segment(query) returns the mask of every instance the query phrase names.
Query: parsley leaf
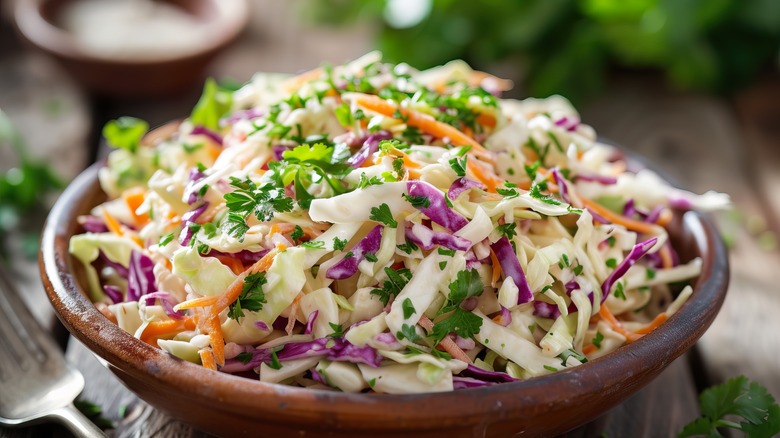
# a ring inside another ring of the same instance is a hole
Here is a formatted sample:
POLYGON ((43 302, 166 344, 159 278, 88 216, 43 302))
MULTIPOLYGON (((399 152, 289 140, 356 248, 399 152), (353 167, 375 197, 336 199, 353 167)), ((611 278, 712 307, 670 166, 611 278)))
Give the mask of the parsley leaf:
POLYGON ((756 382, 751 382, 744 376, 738 376, 722 384, 714 386, 702 392, 699 398, 702 416, 685 426, 678 436, 685 437, 705 435, 710 436, 721 436, 717 429, 721 427, 728 427, 741 430, 749 437, 772 437, 780 432, 780 408, 770 393, 762 386, 756 382), (729 421, 723 418, 730 415, 741 417, 744 421, 739 422, 729 421))
POLYGON ((291 238, 295 241, 299 240, 303 235, 304 234, 303 229, 299 225, 295 225, 295 227, 293 231, 290 235, 291 238))
POLYGON ((232 105, 232 92, 224 88, 219 86, 213 78, 208 78, 205 83, 203 92, 199 100, 195 106, 189 118, 190 122, 194 125, 199 125, 212 130, 219 130, 219 121, 230 109, 232 105))
POLYGON ((336 236, 333 240, 333 246, 334 250, 342 251, 344 250, 347 243, 348 243, 347 239, 340 239, 340 238, 336 236))
POLYGON ((468 157, 465 156, 461 158, 457 157, 449 159, 449 163, 453 171, 460 177, 466 177, 467 161, 468 157))
POLYGON ((235 237, 242 238, 248 228, 245 221, 246 217, 252 214, 261 222, 266 222, 272 220, 275 212, 288 212, 293 210, 293 200, 285 195, 283 190, 275 187, 269 183, 259 187, 250 179, 241 180, 232 176, 230 184, 235 190, 224 195, 229 215, 228 221, 238 223, 238 227, 229 227, 228 232, 235 237), (239 217, 244 222, 242 227, 240 223, 239 217))
POLYGON ((379 297, 380 300, 386 307, 391 297, 396 296, 406 285, 412 277, 411 271, 407 269, 394 270, 385 266, 384 271, 389 278, 383 282, 382 288, 375 288, 370 293, 379 297))
POLYGON ((415 325, 403 324, 401 329, 402 330, 396 333, 396 337, 398 340, 407 339, 412 342, 415 342, 421 340, 421 337, 416 333, 415 325))
POLYGON ((382 179, 376 176, 371 176, 373 177, 368 178, 365 173, 361 173, 360 180, 358 184, 357 188, 363 189, 369 186, 375 185, 379 185, 383 184, 382 179))
POLYGON ((162 237, 158 244, 160 247, 164 247, 173 240, 174 236, 174 233, 170 233, 162 237))
POLYGON ((628 299, 627 298, 625 294, 623 283, 619 282, 618 281, 614 295, 615 297, 624 300, 628 299))
POLYGON ((247 364, 251 361, 253 357, 252 353, 248 352, 244 352, 240 353, 234 358, 243 364, 247 364))
POLYGON ((333 323, 331 323, 329 321, 329 325, 333 331, 334 332, 326 336, 329 338, 339 338, 343 336, 343 327, 344 326, 333 323))
POLYGON ((456 309, 467 298, 481 295, 484 289, 484 285, 477 269, 458 271, 456 278, 449 286, 449 294, 444 306, 439 310, 438 314, 443 314, 456 309))
POLYGON ((313 240, 311 241, 303 242, 301 245, 302 247, 310 249, 323 249, 325 246, 325 241, 313 240))
POLYGON ((397 246, 398 249, 406 253, 406 254, 410 254, 415 251, 419 249, 417 245, 414 242, 410 241, 406 241, 406 243, 397 246))
POLYGON ((426 196, 411 196, 405 193, 401 195, 414 207, 417 208, 426 208, 430 207, 430 199, 426 196))
POLYGON ((542 188, 542 184, 535 184, 531 187, 529 192, 530 196, 543 202, 552 205, 559 205, 562 203, 557 200, 550 195, 545 195, 541 193, 542 188))
POLYGON ((604 339, 604 337, 602 333, 601 332, 597 332, 593 339, 592 338, 591 343, 595 346, 600 349, 601 347, 601 343, 604 339))
POLYGON ((498 226, 496 229, 499 233, 505 236, 510 240, 517 235, 516 226, 516 222, 510 222, 498 226))
POLYGON ((477 315, 458 306, 453 313, 447 318, 435 324, 431 334, 435 344, 437 344, 449 334, 453 332, 464 338, 470 338, 478 332, 482 324, 482 319, 477 315))
POLYGON ((229 306, 228 317, 232 319, 237 320, 245 315, 243 310, 257 311, 262 310, 263 304, 267 303, 262 287, 267 282, 264 271, 246 275, 241 293, 236 301, 229 306))
POLYGON ((150 128, 146 121, 132 117, 121 117, 117 119, 109 121, 103 128, 102 133, 109 145, 118 148, 124 149, 131 153, 135 153, 142 138, 150 128))
POLYGON ((416 313, 416 310, 410 298, 406 298, 402 303, 402 308, 404 316, 404 320, 409 318, 416 313))
POLYGON ((388 205, 386 203, 382 203, 379 207, 371 207, 369 219, 382 223, 392 228, 396 228, 398 225, 397 221, 394 219, 388 205))

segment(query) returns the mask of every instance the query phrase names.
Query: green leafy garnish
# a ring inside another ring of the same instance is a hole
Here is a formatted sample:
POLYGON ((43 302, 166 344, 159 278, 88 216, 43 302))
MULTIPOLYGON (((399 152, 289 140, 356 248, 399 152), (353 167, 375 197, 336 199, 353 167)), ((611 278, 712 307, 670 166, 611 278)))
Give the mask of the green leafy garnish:
POLYGON ((510 240, 517 235, 516 226, 516 222, 510 222, 498 226, 496 229, 501 235, 505 236, 510 240))
POLYGON ((449 334, 453 332, 462 337, 467 339, 472 337, 481 330, 482 320, 479 316, 471 312, 458 307, 449 317, 434 325, 431 335, 436 345, 449 334))
POLYGON ((601 343, 604 339, 604 337, 602 333, 601 332, 597 332, 593 339, 592 338, 591 343, 595 346, 600 349, 601 347, 601 343))
POLYGON ((290 235, 291 238, 295 241, 299 240, 303 235, 304 234, 303 229, 299 225, 295 225, 295 227, 293 231, 290 235))
POLYGON ((161 248, 165 246, 172 241, 174 237, 174 233, 169 233, 161 238, 158 244, 161 248))
POLYGON ((404 319, 408 319, 417 312, 410 298, 406 298, 402 303, 402 308, 404 316, 404 319))
POLYGON ((333 331, 331 334, 327 335, 327 337, 332 338, 339 338, 343 336, 343 326, 341 325, 336 324, 332 323, 329 323, 329 325, 333 331))
POLYGON ((382 203, 379 207, 371 207, 369 219, 382 223, 392 228, 396 228, 398 225, 397 221, 394 219, 389 207, 386 203, 382 203))
POLYGON ((391 297, 396 296, 406 285, 412 277, 411 271, 407 269, 394 270, 385 266, 384 271, 388 278, 388 279, 384 281, 382 287, 373 289, 370 293, 379 297, 380 300, 386 307, 391 297))
POLYGON ((401 195, 414 207, 417 208, 425 208, 430 207, 430 199, 426 196, 411 196, 405 193, 401 195))
POLYGON ((371 176, 373 177, 368 178, 365 173, 361 173, 360 180, 358 184, 357 188, 363 189, 369 186, 375 185, 379 185, 383 184, 382 179, 376 176, 371 176))
POLYGON ((218 85, 213 78, 208 78, 205 83, 203 92, 200 98, 189 117, 190 122, 194 125, 199 125, 212 130, 219 130, 219 120, 231 109, 232 103, 232 91, 218 85))
POLYGON ((116 148, 124 149, 133 154, 137 151, 140 142, 143 136, 147 133, 149 126, 147 122, 137 118, 124 116, 108 122, 103 128, 102 133, 109 145, 116 148))
POLYGON ((450 166, 457 176, 462 177, 466 177, 467 162, 468 156, 461 157, 455 157, 450 159, 449 162, 450 166))
POLYGON ((410 254, 415 251, 419 249, 417 245, 413 242, 409 241, 406 241, 406 243, 398 245, 397 244, 397 248, 407 254, 410 254))
POLYGON ((250 179, 241 180, 232 176, 230 184, 235 190, 224 195, 229 215, 228 222, 235 222, 238 226, 232 226, 228 229, 228 233, 241 240, 248 229, 245 220, 250 214, 255 216, 259 221, 264 222, 270 221, 276 212, 288 212, 293 210, 293 200, 285 195, 283 189, 279 189, 268 183, 259 187, 250 179))
POLYGON ((252 353, 246 352, 241 352, 243 353, 240 353, 234 358, 243 364, 247 364, 251 361, 253 357, 252 353))
POLYGON ((616 286, 616 288, 614 294, 615 297, 624 300, 628 299, 627 298, 625 294, 623 283, 619 282, 618 282, 616 286))
POLYGON ((455 281, 449 283, 449 294, 444 306, 439 310, 438 314, 443 314, 451 311, 456 308, 467 298, 481 295, 484 289, 484 285, 477 269, 458 271, 455 281))
POLYGON ((228 317, 232 319, 237 320, 245 315, 243 310, 256 311, 262 310, 263 304, 267 303, 262 287, 267 281, 264 272, 258 272, 247 275, 244 280, 241 293, 236 301, 229 306, 228 317))
POLYGON ((340 238, 336 236, 333 240, 333 246, 334 250, 342 251, 344 250, 347 243, 348 243, 347 239, 340 239, 340 238))
POLYGON ((770 438, 780 433, 780 407, 770 393, 757 382, 750 382, 746 376, 738 376, 722 384, 711 387, 700 394, 699 399, 702 416, 686 425, 679 433, 679 437, 703 436, 712 437, 722 437, 719 428, 730 428, 741 430, 746 436, 751 438, 762 437, 770 438), (727 416, 741 417, 743 421, 737 422, 726 419, 727 416))
POLYGON ((400 331, 396 333, 396 338, 399 340, 407 339, 412 342, 416 342, 422 339, 416 332, 415 325, 403 324, 400 331))
POLYGON ((475 314, 460 307, 461 303, 467 298, 481 295, 484 289, 484 285, 476 269, 459 271, 455 280, 449 286, 450 292, 444 306, 439 310, 438 314, 453 312, 450 316, 435 324, 431 333, 434 343, 438 344, 444 337, 453 332, 464 338, 469 338, 478 332, 482 324, 482 319, 475 314))

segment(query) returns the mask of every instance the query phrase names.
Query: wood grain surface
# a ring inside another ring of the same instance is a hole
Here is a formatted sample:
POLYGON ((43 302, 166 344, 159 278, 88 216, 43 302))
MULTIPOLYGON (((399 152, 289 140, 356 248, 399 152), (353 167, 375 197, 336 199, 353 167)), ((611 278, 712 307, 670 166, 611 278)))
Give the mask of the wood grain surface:
MULTIPOLYGON (((699 192, 711 189, 729 193, 737 206, 735 212, 716 217, 733 243, 731 250, 732 283, 721 314, 699 343, 695 354, 678 359, 648 387, 595 421, 566 435, 570 437, 674 437, 683 425, 698 416, 696 396, 703 387, 742 373, 764 384, 776 396, 780 396, 780 317, 780 296, 778 288, 780 257, 775 240, 780 228, 780 77, 768 77, 743 93, 734 101, 668 90, 656 77, 616 76, 607 94, 584 108, 582 116, 600 135, 639 153, 686 188, 699 192)), ((317 65, 324 60, 339 62, 360 55, 369 49, 371 29, 363 27, 344 32, 309 28, 292 20, 289 2, 255 1, 251 27, 236 47, 225 53, 213 68, 212 75, 244 81, 255 71, 300 71, 317 65)), ((88 377, 83 399, 103 406, 105 416, 118 425, 108 433, 117 437, 201 437, 208 436, 168 417, 143 403, 124 387, 80 344, 72 340, 67 347, 67 358, 88 377)), ((99 126, 107 120, 125 114, 146 118, 153 126, 184 115, 196 100, 198 90, 175 101, 145 102, 91 101, 93 113, 81 106, 72 110, 99 126)), ((0 428, 0 438, 69 436, 59 425, 44 425, 16 430, 0 428)), ((39 279, 26 274, 15 279, 29 292, 29 300, 44 300, 39 279)), ((0 94, 0 105, 9 113, 20 103, 8 104, 0 94)), ((45 321, 51 321, 51 313, 36 316, 45 321)), ((95 142, 98 136, 93 128, 90 136, 95 142)))

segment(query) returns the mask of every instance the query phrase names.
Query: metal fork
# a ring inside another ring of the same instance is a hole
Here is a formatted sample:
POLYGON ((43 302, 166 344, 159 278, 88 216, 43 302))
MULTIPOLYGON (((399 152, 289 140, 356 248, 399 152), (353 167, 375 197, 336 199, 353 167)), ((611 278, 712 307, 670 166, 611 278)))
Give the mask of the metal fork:
POLYGON ((104 433, 73 405, 73 401, 84 388, 84 377, 66 363, 63 353, 50 336, 40 327, 19 296, 4 269, 0 265, 0 424, 13 427, 53 421, 63 424, 77 437, 104 437, 104 433))

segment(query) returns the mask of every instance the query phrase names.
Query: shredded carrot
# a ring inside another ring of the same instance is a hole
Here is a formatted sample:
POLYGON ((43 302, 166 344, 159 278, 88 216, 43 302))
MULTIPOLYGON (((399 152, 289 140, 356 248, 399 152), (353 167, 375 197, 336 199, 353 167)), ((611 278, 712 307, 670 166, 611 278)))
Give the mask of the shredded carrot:
POLYGON ((305 83, 319 79, 324 72, 323 67, 319 67, 312 69, 289 78, 282 82, 281 87, 289 92, 293 92, 299 89, 305 83))
POLYGON ((185 318, 178 320, 171 319, 171 320, 158 321, 150 322, 146 327, 140 337, 141 340, 154 346, 157 346, 157 339, 162 336, 173 334, 183 330, 190 330, 194 329, 196 325, 194 319, 186 316, 185 318))
POLYGON ((217 366, 214 355, 212 351, 208 349, 203 349, 198 352, 203 366, 206 368, 217 371, 217 366))
POLYGON ((657 224, 664 227, 670 222, 673 216, 671 210, 664 208, 656 221, 656 225, 657 224))
POLYGON ((674 266, 672 255, 668 245, 663 245, 659 251, 659 255, 661 258, 663 268, 668 269, 674 266))
POLYGON ((216 256, 216 258, 224 265, 231 269, 232 272, 237 275, 241 274, 245 269, 244 265, 241 261, 234 257, 219 255, 216 256))
POLYGON ((583 347, 582 351, 584 355, 588 355, 597 350, 597 347, 593 344, 588 344, 583 347))
POLYGON ((149 222, 149 218, 148 214, 144 213, 140 215, 136 213, 137 209, 141 206, 145 199, 145 193, 143 189, 139 187, 125 191, 122 195, 122 197, 135 220, 137 225, 142 226, 149 222))
POLYGON ((270 267, 277 252, 272 251, 264 256, 248 269, 245 271, 221 294, 210 308, 209 314, 213 316, 218 314, 238 299, 241 293, 246 276, 253 273, 262 272, 266 271, 270 267))
POLYGON ((108 319, 115 324, 119 323, 118 322, 116 316, 109 308, 107 304, 100 302, 96 303, 95 302, 95 306, 100 312, 102 314, 108 319))
POLYGON ((635 220, 616 213, 597 203, 589 199, 579 196, 585 206, 613 223, 622 225, 631 230, 634 231, 647 234, 652 234, 656 232, 655 225, 635 220))
POLYGON ((218 315, 215 315, 207 319, 207 325, 210 344, 215 362, 220 366, 224 366, 225 362, 225 341, 218 315))
POLYGON ((219 297, 215 296, 204 296, 182 302, 175 305, 173 309, 176 311, 193 308, 210 306, 216 303, 219 297))
POLYGON ((636 334, 647 334, 651 332, 666 321, 668 318, 667 314, 664 311, 654 318, 654 320, 645 326, 635 331, 636 334))
POLYGON ((480 124, 487 127, 493 128, 496 126, 497 122, 495 116, 489 114, 483 113, 482 113, 477 116, 476 121, 480 124))
POLYGON ((615 332, 619 333, 625 337, 627 343, 634 342, 642 336, 633 333, 627 330, 617 319, 609 310, 605 304, 600 306, 599 314, 603 320, 605 320, 615 332))
POLYGON ((106 226, 110 231, 119 236, 123 236, 124 232, 121 227, 121 224, 114 217, 109 214, 105 208, 103 208, 102 213, 104 220, 106 226))
POLYGON ((492 266, 492 273, 491 284, 496 287, 500 278, 501 270, 500 262, 492 249, 490 251, 490 255, 492 266))
POLYGON ((476 179, 484 184, 489 192, 495 193, 497 188, 503 181, 491 171, 487 170, 484 166, 472 160, 467 160, 467 169, 472 175, 476 179))
POLYGON ((493 154, 472 138, 466 135, 453 126, 446 124, 435 119, 431 116, 417 111, 402 107, 394 102, 383 99, 379 96, 359 93, 354 93, 356 103, 360 106, 371 111, 381 114, 387 117, 393 117, 397 110, 406 119, 405 121, 408 126, 415 127, 426 133, 438 138, 448 138, 453 145, 460 146, 471 146, 469 153, 491 163, 495 162, 493 154))
MULTIPOLYGON (((457 346, 453 340, 448 337, 444 337, 437 346, 438 349, 445 351, 450 354, 453 358, 458 359, 469 364, 473 363, 471 359, 461 348, 457 346)), ((429 334, 433 329, 433 323, 427 316, 423 315, 418 322, 429 334)))
POLYGON ((288 318, 288 322, 285 328, 287 334, 291 335, 297 320, 297 315, 299 307, 299 302, 303 295, 302 293, 299 293, 294 299, 290 307, 290 310, 288 318))

